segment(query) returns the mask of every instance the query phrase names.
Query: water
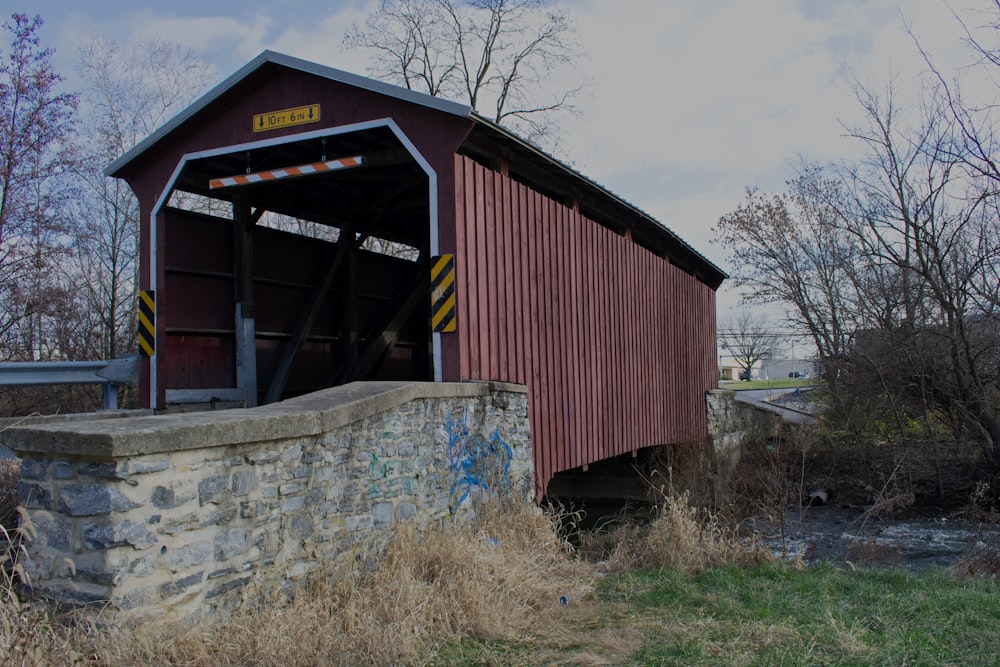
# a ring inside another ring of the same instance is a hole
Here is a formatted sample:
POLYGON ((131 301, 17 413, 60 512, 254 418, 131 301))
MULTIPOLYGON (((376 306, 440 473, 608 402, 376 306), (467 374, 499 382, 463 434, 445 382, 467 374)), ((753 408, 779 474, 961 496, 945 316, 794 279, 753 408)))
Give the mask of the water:
POLYGON ((951 567, 963 555, 978 545, 990 545, 1000 549, 1000 526, 993 524, 978 524, 965 521, 958 514, 917 515, 890 519, 866 517, 864 510, 827 507, 789 508, 781 531, 782 522, 758 518, 749 520, 744 526, 760 534, 765 545, 780 557, 801 560, 806 563, 825 561, 870 565, 900 566, 915 570, 931 567, 951 567))

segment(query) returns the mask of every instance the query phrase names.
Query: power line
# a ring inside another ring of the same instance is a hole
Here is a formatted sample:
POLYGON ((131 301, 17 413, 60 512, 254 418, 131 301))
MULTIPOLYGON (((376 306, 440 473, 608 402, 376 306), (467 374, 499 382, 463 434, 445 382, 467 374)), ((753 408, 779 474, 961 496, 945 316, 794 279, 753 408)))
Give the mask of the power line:
POLYGON ((811 338, 813 335, 802 332, 789 333, 769 332, 747 332, 739 330, 717 330, 717 336, 743 337, 750 338, 770 337, 777 338, 789 338, 794 337, 811 338))

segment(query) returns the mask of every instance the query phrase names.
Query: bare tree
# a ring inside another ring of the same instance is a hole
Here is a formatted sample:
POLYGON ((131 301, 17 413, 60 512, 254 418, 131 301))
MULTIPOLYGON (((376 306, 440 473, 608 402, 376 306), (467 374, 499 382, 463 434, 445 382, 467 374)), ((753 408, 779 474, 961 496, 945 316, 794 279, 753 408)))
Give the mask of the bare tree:
POLYGON ((42 47, 38 33, 42 25, 41 18, 15 14, 3 26, 10 39, 10 45, 0 64, 0 358, 42 358, 58 353, 44 332, 52 317, 59 317, 60 286, 52 277, 60 256, 66 252, 67 234, 60 208, 64 198, 55 195, 73 162, 71 150, 76 96, 56 91, 63 78, 52 69, 50 60, 53 50, 42 47))
POLYGON ((101 35, 89 35, 78 44, 79 71, 84 85, 81 111, 82 149, 86 157, 77 171, 82 193, 73 212, 80 231, 74 270, 80 278, 81 317, 90 319, 89 334, 79 341, 91 350, 88 354, 111 358, 134 350, 139 264, 139 214, 137 198, 121 180, 103 176, 105 166, 137 143, 189 103, 204 89, 212 73, 210 65, 190 50, 168 42, 154 41, 128 51, 101 35))
POLYGON ((983 470, 992 476, 1000 473, 1000 317, 997 308, 1000 232, 996 184, 991 177, 968 166, 979 158, 969 152, 967 131, 951 110, 954 100, 933 84, 924 88, 919 108, 899 108, 892 84, 879 94, 859 85, 855 91, 865 119, 848 133, 864 147, 861 160, 822 172, 811 168, 789 184, 788 194, 767 198, 751 191, 746 205, 719 220, 720 240, 735 250, 738 280, 753 287, 756 298, 786 303, 797 314, 796 323, 815 337, 834 398, 851 414, 858 405, 884 411, 895 422, 899 440, 915 437, 914 424, 920 424, 923 435, 936 439, 943 424, 958 438, 981 443, 983 470))
POLYGON ((364 48, 374 53, 369 73, 377 78, 433 95, 467 102, 474 110, 536 141, 552 136, 559 114, 574 111, 572 100, 582 91, 583 83, 564 85, 555 90, 549 88, 555 73, 564 71, 579 55, 574 28, 567 11, 542 0, 382 0, 377 10, 368 17, 362 26, 353 25, 343 40, 348 48, 364 48))
POLYGON ((808 166, 799 177, 789 183, 789 191, 782 195, 767 196, 755 190, 748 190, 745 202, 733 212, 722 217, 716 226, 718 242, 732 252, 733 278, 736 285, 751 288, 746 294, 747 302, 753 304, 781 304, 790 307, 789 318, 792 328, 808 334, 816 345, 821 360, 831 364, 845 355, 854 326, 856 296, 851 288, 860 282, 853 272, 856 248, 838 224, 839 210, 833 205, 844 196, 838 183, 826 178, 821 170, 808 166))
POLYGON ((760 362, 774 357, 781 347, 782 337, 774 332, 762 316, 756 315, 749 309, 744 308, 734 317, 729 319, 720 332, 719 337, 722 345, 745 372, 749 380, 753 367, 760 362))
POLYGON ((903 127, 891 95, 877 96, 861 88, 858 96, 869 122, 851 134, 866 144, 868 157, 852 175, 860 215, 848 218, 847 230, 864 245, 865 255, 897 268, 902 278, 902 331, 906 336, 894 336, 895 350, 887 359, 906 360, 893 366, 906 372, 892 379, 908 388, 915 403, 928 405, 958 434, 967 433, 982 444, 986 468, 993 474, 1000 472, 1000 379, 998 372, 1000 337, 995 297, 998 287, 994 279, 1000 263, 1000 229, 996 216, 996 189, 991 179, 964 170, 966 146, 961 128, 938 89, 926 95, 916 123, 903 127))

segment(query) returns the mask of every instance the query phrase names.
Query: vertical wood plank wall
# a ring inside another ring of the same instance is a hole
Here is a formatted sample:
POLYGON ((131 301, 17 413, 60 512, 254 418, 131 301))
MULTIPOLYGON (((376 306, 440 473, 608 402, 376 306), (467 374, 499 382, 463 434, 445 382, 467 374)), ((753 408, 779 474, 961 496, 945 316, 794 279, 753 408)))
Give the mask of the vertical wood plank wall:
POLYGON ((463 156, 456 156, 458 331, 460 338, 461 379, 509 381, 528 385, 534 463, 541 496, 553 474, 645 447, 707 437, 705 392, 717 385, 714 290, 641 246, 522 185, 463 156))

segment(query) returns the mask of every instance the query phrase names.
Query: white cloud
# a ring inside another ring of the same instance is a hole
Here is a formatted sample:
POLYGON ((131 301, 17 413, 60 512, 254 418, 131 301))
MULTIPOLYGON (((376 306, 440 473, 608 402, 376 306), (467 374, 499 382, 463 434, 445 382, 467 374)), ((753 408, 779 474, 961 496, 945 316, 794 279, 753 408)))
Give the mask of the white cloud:
POLYGON ((350 25, 363 21, 368 12, 366 8, 349 8, 314 22, 304 28, 289 28, 271 42, 271 49, 358 74, 365 74, 367 62, 367 55, 358 51, 345 51, 341 45, 343 36, 350 25))
POLYGON ((127 31, 130 42, 139 43, 152 37, 177 43, 205 54, 218 63, 235 59, 242 61, 250 59, 262 50, 261 45, 267 42, 268 35, 274 26, 272 18, 259 14, 236 18, 220 16, 194 18, 157 16, 149 10, 129 16, 127 31))
MULTIPOLYGON (((961 28, 945 3, 905 3, 902 12, 896 0, 775 0, 767 2, 736 0, 653 2, 649 0, 588 1, 579 6, 581 38, 590 55, 595 83, 579 124, 569 128, 569 156, 583 172, 659 219, 714 261, 725 267, 724 250, 709 244, 712 224, 742 201, 746 185, 781 191, 793 172, 789 165, 801 154, 820 161, 851 155, 855 148, 844 136, 843 124, 853 125, 859 116, 847 73, 854 72, 862 82, 882 87, 894 74, 904 86, 925 68, 911 37, 904 31, 904 15, 923 45, 949 71, 971 60, 961 40, 961 28)), ((954 10, 967 17, 972 0, 954 10)))

